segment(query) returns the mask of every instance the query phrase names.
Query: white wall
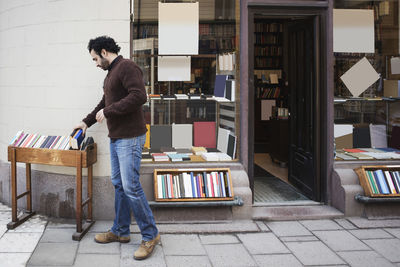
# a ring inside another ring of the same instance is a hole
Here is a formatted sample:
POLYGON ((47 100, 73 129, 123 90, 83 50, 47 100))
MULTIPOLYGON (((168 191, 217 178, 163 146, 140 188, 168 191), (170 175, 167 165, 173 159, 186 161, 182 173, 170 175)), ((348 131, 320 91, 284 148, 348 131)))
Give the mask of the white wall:
MULTIPOLYGON (((92 110, 101 98, 102 94, 102 85, 106 72, 100 69, 96 68, 87 50, 88 40, 100 35, 108 35, 114 38, 121 47, 121 54, 127 58, 129 54, 129 0, 0 0, 0 161, 7 161, 7 145, 18 130, 46 135, 66 135, 70 133, 73 127, 92 110)), ((89 129, 88 135, 93 136, 98 145, 98 161, 94 169, 94 175, 103 176, 109 175, 109 154, 106 122, 100 125, 96 124, 89 129)), ((33 168, 58 173, 74 173, 74 169, 45 166, 33 166, 33 168)))

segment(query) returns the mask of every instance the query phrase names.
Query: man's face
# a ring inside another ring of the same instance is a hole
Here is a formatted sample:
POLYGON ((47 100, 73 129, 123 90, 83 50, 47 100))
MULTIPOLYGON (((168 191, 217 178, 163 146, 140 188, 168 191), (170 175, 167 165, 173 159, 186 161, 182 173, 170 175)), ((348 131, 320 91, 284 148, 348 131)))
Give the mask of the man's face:
POLYGON ((96 66, 102 68, 103 70, 107 70, 110 64, 106 58, 102 57, 99 55, 92 49, 90 52, 91 55, 93 60, 96 64, 96 66))

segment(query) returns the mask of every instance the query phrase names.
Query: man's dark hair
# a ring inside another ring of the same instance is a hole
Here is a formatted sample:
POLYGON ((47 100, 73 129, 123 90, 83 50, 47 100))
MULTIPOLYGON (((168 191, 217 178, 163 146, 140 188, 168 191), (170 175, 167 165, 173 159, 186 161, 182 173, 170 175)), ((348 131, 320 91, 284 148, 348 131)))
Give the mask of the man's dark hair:
POLYGON ((88 44, 88 49, 90 53, 92 49, 101 57, 101 50, 104 49, 109 52, 116 53, 117 55, 120 50, 120 48, 116 43, 113 38, 106 36, 101 36, 94 39, 91 39, 88 44))

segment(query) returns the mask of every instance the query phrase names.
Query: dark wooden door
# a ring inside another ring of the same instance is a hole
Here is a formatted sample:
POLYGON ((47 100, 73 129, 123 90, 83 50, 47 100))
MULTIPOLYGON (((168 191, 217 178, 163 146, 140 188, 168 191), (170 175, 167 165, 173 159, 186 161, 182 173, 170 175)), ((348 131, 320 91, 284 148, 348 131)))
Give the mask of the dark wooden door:
POLYGON ((319 200, 319 190, 316 172, 316 150, 315 143, 316 133, 315 129, 316 123, 316 80, 315 61, 316 57, 315 53, 316 49, 315 45, 316 41, 314 30, 314 18, 305 18, 293 21, 288 26, 288 76, 290 92, 290 135, 289 158, 289 181, 297 187, 308 197, 313 200, 319 200))

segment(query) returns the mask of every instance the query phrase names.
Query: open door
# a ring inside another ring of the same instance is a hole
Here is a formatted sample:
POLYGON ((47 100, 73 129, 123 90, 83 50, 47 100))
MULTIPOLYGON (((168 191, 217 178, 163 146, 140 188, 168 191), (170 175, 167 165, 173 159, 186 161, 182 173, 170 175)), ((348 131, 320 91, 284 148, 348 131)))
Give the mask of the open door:
POLYGON ((315 17, 308 17, 295 20, 288 25, 288 48, 289 58, 288 77, 290 92, 290 132, 289 163, 288 178, 290 182, 301 190, 309 199, 320 201, 320 194, 319 183, 316 168, 317 164, 316 157, 316 114, 316 86, 317 82, 316 61, 317 42, 315 26, 315 17))

